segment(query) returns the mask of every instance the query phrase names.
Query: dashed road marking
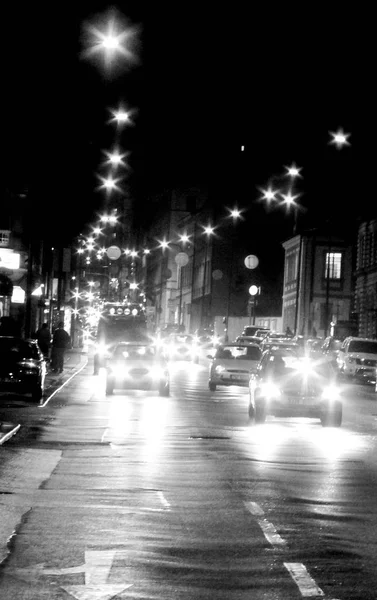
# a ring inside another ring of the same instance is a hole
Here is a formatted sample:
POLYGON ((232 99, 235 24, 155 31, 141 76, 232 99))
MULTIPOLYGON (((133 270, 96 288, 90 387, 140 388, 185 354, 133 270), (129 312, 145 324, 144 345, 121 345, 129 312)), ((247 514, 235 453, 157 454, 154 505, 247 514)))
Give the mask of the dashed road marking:
POLYGON ((253 502, 244 502, 245 506, 250 513, 257 517, 257 521, 262 530, 263 533, 268 542, 274 547, 278 547, 285 546, 287 543, 277 532, 273 524, 264 518, 264 511, 257 503, 253 502))
POLYGON ((291 563, 283 562, 284 565, 288 571, 294 581, 298 587, 303 598, 317 597, 325 595, 322 589, 320 588, 309 574, 305 566, 301 563, 291 563))

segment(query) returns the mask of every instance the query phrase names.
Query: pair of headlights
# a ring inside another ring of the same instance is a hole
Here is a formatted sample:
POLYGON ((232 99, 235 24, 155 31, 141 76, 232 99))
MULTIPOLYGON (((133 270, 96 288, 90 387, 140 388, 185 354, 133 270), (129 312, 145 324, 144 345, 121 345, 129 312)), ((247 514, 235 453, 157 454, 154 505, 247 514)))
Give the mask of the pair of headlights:
MULTIPOLYGON (((278 398, 282 395, 281 391, 278 386, 272 383, 266 383, 261 386, 260 391, 261 395, 267 399, 271 399, 278 398)), ((339 399, 340 395, 340 391, 338 387, 334 385, 331 385, 324 387, 320 395, 323 400, 333 401, 339 399)))

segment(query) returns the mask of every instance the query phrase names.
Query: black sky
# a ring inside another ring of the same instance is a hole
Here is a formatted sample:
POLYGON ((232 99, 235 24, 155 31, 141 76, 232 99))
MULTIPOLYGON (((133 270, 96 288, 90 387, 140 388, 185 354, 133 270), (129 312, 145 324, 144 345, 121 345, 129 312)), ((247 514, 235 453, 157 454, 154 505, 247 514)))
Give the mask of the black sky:
MULTIPOLYGON (((187 3, 123 2, 115 5, 98 2, 82 2, 75 4, 8 7, 4 13, 6 53, 3 78, 6 109, 3 114, 4 184, 10 188, 28 185, 37 220, 47 232, 54 228, 67 237, 77 234, 103 204, 103 194, 95 190, 103 151, 114 141, 115 128, 107 123, 110 109, 121 101, 135 109, 134 126, 122 132, 121 144, 130 154, 129 191, 141 207, 151 193, 164 187, 199 181, 208 184, 221 201, 249 208, 256 204, 259 186, 266 186, 270 177, 279 175, 292 160, 302 167, 303 179, 298 183, 309 220, 316 222, 332 216, 347 226, 370 210, 375 213, 375 195, 370 196, 374 158, 365 142, 367 130, 375 129, 373 106, 373 58, 368 35, 370 15, 342 12, 298 11, 296 7, 260 6, 246 2, 227 5, 226 10, 187 3), (105 19, 112 9, 138 30, 136 53, 139 61, 106 75, 98 62, 82 58, 85 24, 105 19), (351 134, 351 146, 340 151, 328 145, 329 131, 341 127, 351 134)), ((276 231, 281 230, 280 215, 269 218, 276 231)))

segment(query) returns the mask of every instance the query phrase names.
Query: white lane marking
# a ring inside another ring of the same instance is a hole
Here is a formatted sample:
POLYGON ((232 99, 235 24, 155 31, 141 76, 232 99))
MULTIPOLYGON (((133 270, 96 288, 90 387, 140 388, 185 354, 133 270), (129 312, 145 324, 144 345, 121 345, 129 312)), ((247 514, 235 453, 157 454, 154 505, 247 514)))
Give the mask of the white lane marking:
POLYGON ((37 576, 43 575, 48 576, 65 576, 81 573, 85 574, 85 585, 59 586, 66 592, 77 600, 110 600, 134 585, 132 583, 120 584, 106 584, 108 579, 116 553, 116 551, 89 551, 85 550, 85 563, 78 566, 66 568, 45 568, 45 563, 40 563, 32 566, 26 569, 13 569, 14 574, 22 579, 31 580, 37 576))
POLYGON ((287 543, 277 532, 273 524, 269 522, 265 519, 258 519, 258 523, 262 530, 268 542, 273 546, 285 546, 287 543))
MULTIPOLYGON (((287 543, 277 532, 273 524, 264 518, 257 518, 257 521, 260 526, 265 537, 270 544, 277 547, 285 546, 287 543)), ((244 502, 246 509, 253 515, 257 517, 263 517, 264 513, 263 509, 257 503, 249 501, 251 502, 244 502)))
POLYGON ((162 491, 158 491, 157 494, 160 499, 162 505, 169 509, 171 508, 171 506, 169 502, 166 499, 162 491))
POLYGON ((256 502, 248 501, 249 502, 244 502, 244 504, 248 511, 252 514, 258 516, 263 516, 264 514, 264 512, 262 508, 256 502))
POLYGON ((289 563, 283 562, 284 565, 288 571, 298 587, 303 598, 323 596, 325 595, 321 588, 318 587, 316 583, 312 578, 307 571, 306 567, 301 563, 289 563))
POLYGON ((47 405, 48 402, 66 385, 78 374, 87 366, 88 362, 88 360, 86 360, 86 361, 82 367, 74 373, 58 388, 49 396, 47 398, 43 403, 38 405, 38 408, 41 408, 47 405))

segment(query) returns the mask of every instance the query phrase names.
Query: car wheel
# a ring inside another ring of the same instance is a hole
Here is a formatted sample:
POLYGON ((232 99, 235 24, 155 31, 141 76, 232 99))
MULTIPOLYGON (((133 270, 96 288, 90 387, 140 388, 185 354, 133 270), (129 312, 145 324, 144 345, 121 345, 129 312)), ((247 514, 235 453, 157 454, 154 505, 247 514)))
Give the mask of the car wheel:
POLYGON ((35 386, 36 387, 32 390, 32 394, 31 394, 33 403, 34 402, 40 402, 40 401, 42 398, 43 394, 43 390, 41 385, 39 384, 35 386))
POLYGON ((214 390, 215 392, 217 387, 215 383, 211 382, 210 381, 208 386, 210 391, 214 392, 214 390))
POLYGON ((255 412, 254 407, 251 402, 249 402, 248 411, 248 415, 250 419, 253 419, 255 415, 255 412))
POLYGON ((114 391, 114 382, 111 380, 107 380, 106 385, 106 395, 113 395, 114 391))
POLYGON ((323 427, 340 427, 342 423, 342 404, 339 402, 337 402, 323 414, 321 418, 321 423, 323 427))
POLYGON ((159 391, 159 395, 163 397, 169 397, 170 395, 170 387, 169 383, 168 383, 164 385, 160 385, 159 391))
POLYGON ((260 424, 265 423, 266 419, 266 408, 264 402, 257 402, 255 406, 255 413, 254 417, 255 419, 255 423, 260 424))

